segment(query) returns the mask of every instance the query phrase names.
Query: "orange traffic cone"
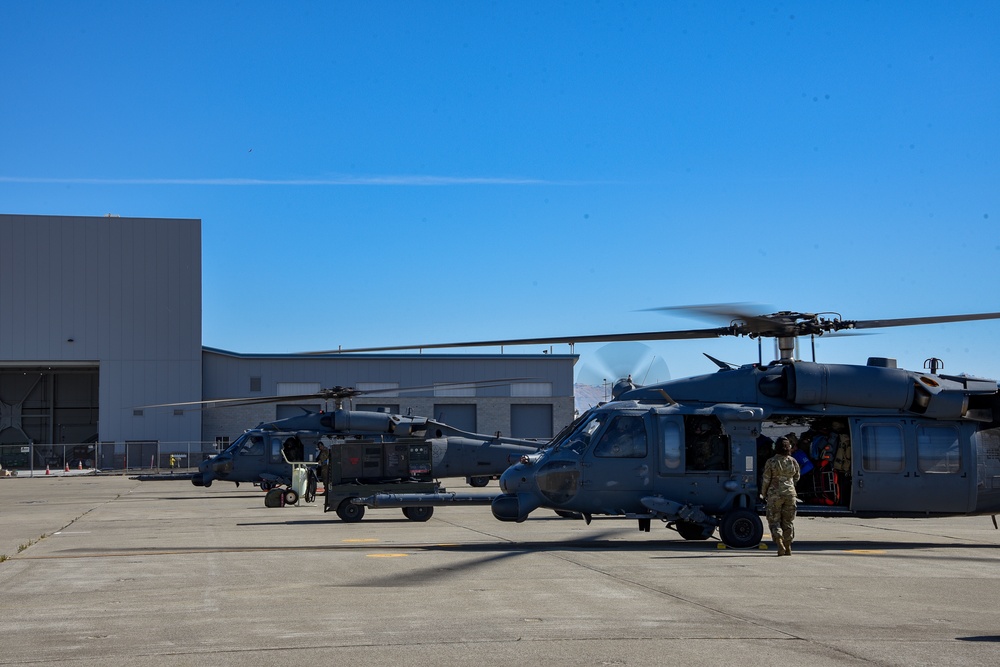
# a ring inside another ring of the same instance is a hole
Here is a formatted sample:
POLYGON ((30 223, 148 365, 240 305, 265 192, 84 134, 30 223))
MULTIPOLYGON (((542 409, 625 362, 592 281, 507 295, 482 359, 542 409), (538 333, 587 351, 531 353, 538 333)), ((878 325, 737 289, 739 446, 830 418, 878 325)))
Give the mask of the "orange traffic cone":
POLYGON ((51 475, 48 463, 46 467, 45 475, 51 475))
POLYGON ((82 460, 80 461, 78 461, 78 470, 82 470, 83 468, 82 464, 82 460))
POLYGON ((64 468, 64 472, 70 472, 68 462, 66 462, 64 468))

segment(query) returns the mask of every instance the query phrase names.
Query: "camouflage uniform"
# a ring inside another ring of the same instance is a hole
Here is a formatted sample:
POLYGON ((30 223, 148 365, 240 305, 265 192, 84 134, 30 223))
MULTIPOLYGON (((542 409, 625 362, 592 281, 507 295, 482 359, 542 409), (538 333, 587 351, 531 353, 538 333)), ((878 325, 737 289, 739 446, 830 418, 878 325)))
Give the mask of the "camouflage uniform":
POLYGON ((325 486, 327 478, 327 473, 330 456, 330 451, 328 447, 320 443, 316 459, 317 463, 319 463, 318 470, 319 479, 325 486))
POLYGON ((766 518, 773 540, 778 546, 778 555, 790 555, 794 533, 793 522, 796 511, 796 484, 801 476, 799 466, 793 457, 778 454, 767 460, 764 469, 761 491, 767 502, 766 518))

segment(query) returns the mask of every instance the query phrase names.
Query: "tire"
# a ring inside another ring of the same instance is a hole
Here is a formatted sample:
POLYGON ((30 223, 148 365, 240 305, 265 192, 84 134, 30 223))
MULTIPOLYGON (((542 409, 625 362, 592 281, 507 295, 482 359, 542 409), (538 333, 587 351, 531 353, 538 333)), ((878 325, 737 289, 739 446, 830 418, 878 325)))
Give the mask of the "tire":
POLYGON ((695 541, 702 540, 706 540, 710 538, 714 532, 714 529, 708 530, 700 524, 686 521, 677 521, 675 527, 677 531, 683 539, 695 541))
POLYGON ((490 478, 485 476, 481 476, 477 477, 470 477, 468 480, 469 485, 475 488, 481 488, 486 486, 490 483, 490 478))
POLYGON ((406 518, 412 521, 420 522, 424 522, 429 520, 433 514, 434 509, 433 506, 417 506, 413 507, 406 507, 402 508, 403 513, 406 518))
POLYGON ((756 547, 760 542, 763 535, 763 524, 759 516, 753 511, 743 508, 737 508, 727 513, 723 518, 719 529, 720 537, 723 543, 732 548, 743 549, 756 547))
POLYGON ((265 492, 269 491, 272 487, 273 489, 273 485, 271 482, 267 481, 261 481, 260 484, 260 489, 265 492))
POLYGON ((297 503, 299 499, 299 494, 293 489, 288 489, 284 492, 285 504, 288 505, 293 505, 297 503))
POLYGON ((353 523, 361 521, 365 513, 365 506, 352 503, 350 497, 341 502, 336 511, 339 518, 346 523, 353 523))

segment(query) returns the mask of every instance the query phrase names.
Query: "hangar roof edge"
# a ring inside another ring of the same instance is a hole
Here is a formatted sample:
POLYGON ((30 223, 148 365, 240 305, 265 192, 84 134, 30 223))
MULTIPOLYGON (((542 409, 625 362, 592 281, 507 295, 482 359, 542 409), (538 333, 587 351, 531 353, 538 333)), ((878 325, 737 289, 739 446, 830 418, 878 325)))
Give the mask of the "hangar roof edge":
POLYGON ((450 360, 473 359, 498 359, 502 360, 521 359, 529 359, 536 360, 549 358, 578 360, 580 355, 576 354, 562 354, 540 353, 536 354, 518 353, 484 354, 412 353, 407 354, 399 353, 342 353, 320 354, 288 353, 240 353, 202 345, 203 352, 238 358, 255 359, 267 358, 284 359, 399 359, 446 359, 450 360))

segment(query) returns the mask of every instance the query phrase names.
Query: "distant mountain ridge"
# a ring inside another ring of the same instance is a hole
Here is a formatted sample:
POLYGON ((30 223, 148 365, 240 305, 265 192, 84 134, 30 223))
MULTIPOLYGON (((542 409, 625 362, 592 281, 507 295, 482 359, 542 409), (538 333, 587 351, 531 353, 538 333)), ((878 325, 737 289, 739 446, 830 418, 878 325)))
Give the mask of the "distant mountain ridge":
POLYGON ((588 409, 597 405, 609 399, 607 392, 611 389, 609 388, 578 383, 574 385, 575 407, 577 412, 581 414, 588 409))

